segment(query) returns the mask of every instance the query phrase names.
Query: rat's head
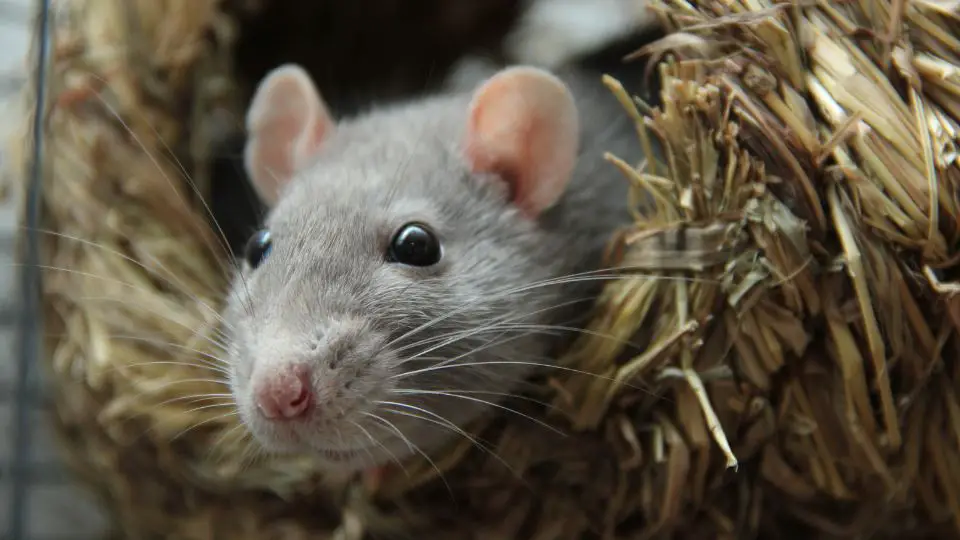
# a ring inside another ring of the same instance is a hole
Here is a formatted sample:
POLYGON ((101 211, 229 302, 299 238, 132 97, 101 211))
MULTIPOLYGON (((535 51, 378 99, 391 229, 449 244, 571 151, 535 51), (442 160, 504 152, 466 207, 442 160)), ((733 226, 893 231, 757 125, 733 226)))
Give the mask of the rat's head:
POLYGON ((560 198, 572 173, 578 149, 578 119, 570 93, 556 77, 530 67, 501 70, 465 96, 441 98, 375 112, 351 122, 334 122, 308 76, 296 66, 276 68, 261 84, 250 106, 245 166, 260 195, 271 208, 263 229, 250 239, 225 312, 229 335, 232 391, 244 423, 267 452, 306 451, 328 461, 331 470, 350 471, 432 449, 516 387, 527 371, 521 361, 540 362, 548 343, 536 328, 563 299, 548 287, 524 286, 556 276, 570 256, 563 240, 543 226, 543 213, 560 198))

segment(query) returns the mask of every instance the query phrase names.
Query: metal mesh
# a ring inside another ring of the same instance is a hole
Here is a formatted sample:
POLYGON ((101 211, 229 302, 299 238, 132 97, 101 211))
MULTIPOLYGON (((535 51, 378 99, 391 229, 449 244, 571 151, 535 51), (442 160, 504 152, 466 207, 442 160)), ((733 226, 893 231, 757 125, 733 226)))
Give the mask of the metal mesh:
MULTIPOLYGON (((53 9, 51 0, 0 0, 0 96, 4 109, 0 121, 4 136, 13 135, 9 128, 22 129, 22 124, 10 120, 22 116, 11 108, 21 107, 20 92, 26 83, 38 94, 32 129, 22 135, 32 139, 31 159, 28 165, 29 183, 23 201, 5 201, 0 208, 0 343, 9 352, 0 362, 0 540, 41 540, 102 538, 104 527, 100 513, 88 494, 74 486, 60 461, 46 421, 47 402, 44 397, 38 369, 42 331, 39 313, 38 226, 40 207, 40 183, 43 146, 41 111, 45 98, 51 16, 53 9), (25 204, 25 223, 19 228, 16 218, 20 203, 25 204), (31 39, 35 40, 32 56, 25 62, 31 39)), ((0 153, 0 167, 10 171, 4 157, 0 153)))

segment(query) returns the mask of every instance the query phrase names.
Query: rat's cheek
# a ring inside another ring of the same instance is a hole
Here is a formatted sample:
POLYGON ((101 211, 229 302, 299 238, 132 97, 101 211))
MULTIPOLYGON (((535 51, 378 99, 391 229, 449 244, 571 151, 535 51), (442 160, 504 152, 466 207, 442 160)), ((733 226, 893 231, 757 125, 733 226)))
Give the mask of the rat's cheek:
POLYGON ((249 398, 242 393, 238 393, 234 397, 239 418, 246 432, 262 443, 261 433, 263 432, 263 428, 249 398))
POLYGON ((248 386, 251 378, 254 366, 253 355, 246 336, 252 335, 242 328, 232 336, 226 353, 227 367, 235 384, 244 387, 248 386))
POLYGON ((389 401, 397 397, 399 388, 403 387, 405 382, 402 378, 403 371, 398 362, 382 362, 368 372, 365 378, 365 383, 367 394, 371 403, 376 404, 377 401, 389 401))

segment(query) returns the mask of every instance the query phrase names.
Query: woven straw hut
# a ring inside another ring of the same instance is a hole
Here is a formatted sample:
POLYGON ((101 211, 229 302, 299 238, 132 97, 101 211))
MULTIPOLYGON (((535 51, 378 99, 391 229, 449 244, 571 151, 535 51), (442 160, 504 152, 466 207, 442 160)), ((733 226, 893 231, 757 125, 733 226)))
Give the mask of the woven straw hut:
MULTIPOLYGON (((525 402, 515 406, 569 434, 561 439, 506 414, 474 427, 508 466, 464 442, 428 463, 410 461, 407 474, 326 490, 308 457, 247 461, 242 426, 221 406, 189 398, 225 393, 208 359, 218 353, 217 313, 225 287, 226 248, 207 209, 219 204, 217 157, 236 127, 249 84, 272 62, 264 23, 294 25, 298 14, 267 2, 196 0, 85 0, 58 4, 45 134, 42 239, 45 364, 55 391, 58 430, 76 474, 103 498, 122 538, 230 539, 383 537, 571 539, 578 538, 960 538, 960 299, 957 295, 960 173, 960 17, 957 2, 942 0, 853 0, 842 2, 751 0, 656 0, 652 4, 671 33, 637 54, 658 60, 661 105, 651 108, 613 80, 605 81, 638 124, 638 145, 658 138, 665 151, 642 166, 610 158, 634 187, 655 193, 658 207, 611 241, 611 255, 635 273, 606 286, 590 329, 646 343, 645 352, 621 363, 622 344, 585 335, 559 361, 572 369, 535 381, 551 412, 525 402)), ((348 83, 399 94, 423 82, 386 85, 363 78, 376 69, 369 66, 348 83)), ((288 59, 307 58, 315 45, 292 38, 277 42, 288 59)), ((16 141, 25 171, 31 153, 16 141)), ((490 28, 506 20, 489 9, 490 28)), ((36 101, 32 91, 25 94, 25 112, 36 101)))

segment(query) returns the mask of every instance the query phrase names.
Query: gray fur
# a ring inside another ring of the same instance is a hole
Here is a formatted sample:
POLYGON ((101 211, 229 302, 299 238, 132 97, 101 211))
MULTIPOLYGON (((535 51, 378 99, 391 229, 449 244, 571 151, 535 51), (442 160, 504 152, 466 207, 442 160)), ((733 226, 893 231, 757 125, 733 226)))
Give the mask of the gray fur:
POLYGON ((600 256, 616 227, 629 223, 626 178, 602 158, 606 150, 634 163, 641 155, 631 121, 595 73, 558 72, 576 97, 582 130, 581 158, 564 197, 536 222, 523 218, 507 200, 507 192, 498 178, 471 176, 461 156, 460 142, 471 92, 462 90, 373 111, 356 119, 341 122, 314 162, 289 185, 265 220, 274 240, 273 253, 260 268, 237 275, 225 315, 230 327, 232 386, 242 419, 267 452, 307 451, 328 459, 330 473, 343 473, 404 458, 417 451, 429 452, 459 436, 445 421, 460 427, 493 408, 472 399, 503 403, 502 394, 515 394, 532 367, 484 362, 547 362, 559 338, 535 331, 484 332, 427 353, 434 360, 404 360, 439 341, 397 352, 417 341, 480 328, 512 316, 514 324, 563 325, 587 313, 601 284, 596 281, 537 287, 510 295, 503 291, 600 267, 600 256), (249 396, 251 375, 273 371, 287 361, 312 364, 320 407, 307 424, 277 426, 260 418, 249 396), (401 225, 411 221, 427 222, 439 235, 444 245, 443 261, 435 268, 417 269, 388 263, 383 259, 390 238, 401 225), (455 366, 404 378, 395 377, 462 355, 455 366), (456 310, 456 314, 387 348, 388 341, 456 310), (468 391, 470 398, 396 393, 398 389, 456 392, 468 391), (472 355, 468 352, 503 338, 515 338, 472 355), (349 458, 332 453, 354 448, 349 458), (385 408, 377 400, 405 404, 385 408), (563 309, 548 308, 581 300, 563 309))

